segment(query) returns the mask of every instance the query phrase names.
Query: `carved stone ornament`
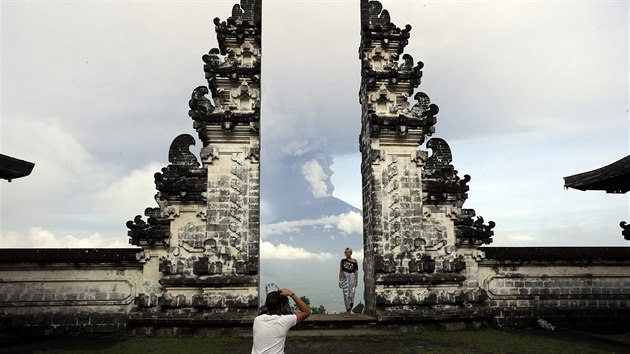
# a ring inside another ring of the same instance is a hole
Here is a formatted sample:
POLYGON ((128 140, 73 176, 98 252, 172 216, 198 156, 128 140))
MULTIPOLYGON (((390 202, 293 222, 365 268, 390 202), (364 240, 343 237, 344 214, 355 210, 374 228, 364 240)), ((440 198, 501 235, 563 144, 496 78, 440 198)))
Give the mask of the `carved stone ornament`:
POLYGON ((377 42, 384 47, 392 48, 399 53, 402 53, 402 49, 407 45, 411 26, 407 24, 404 29, 401 29, 391 22, 390 14, 382 5, 379 1, 373 1, 361 0, 361 21, 362 33, 361 52, 369 47, 371 42, 377 42))
POLYGON ((238 88, 231 91, 231 97, 234 102, 236 102, 236 109, 241 112, 254 111, 256 107, 256 102, 260 100, 260 95, 257 89, 250 87, 247 81, 243 80, 238 88))
POLYGON ((397 53, 384 52, 381 48, 377 47, 367 53, 366 58, 362 61, 363 79, 369 88, 377 87, 383 83, 397 87, 408 87, 407 93, 411 95, 414 89, 421 84, 421 79, 423 75, 422 69, 424 65, 421 61, 414 65, 412 56, 408 54, 404 54, 402 63, 399 65, 395 60, 399 57, 397 53))
POLYGON ((155 173, 155 179, 156 187, 160 192, 164 199, 171 201, 175 200, 190 201, 201 201, 205 200, 205 194, 207 186, 207 173, 205 168, 201 167, 195 155, 190 152, 189 147, 196 144, 193 137, 187 134, 182 134, 176 138, 171 145, 169 152, 169 159, 170 165, 162 169, 162 173, 155 173))
POLYGON ((457 176, 457 172, 451 164, 452 160, 452 156, 450 148, 445 140, 438 138, 432 138, 427 143, 427 148, 430 148, 433 152, 426 162, 423 168, 423 191, 425 194, 425 201, 430 204, 438 204, 446 202, 453 203, 460 206, 467 198, 467 191, 470 189, 466 182, 470 181, 470 176, 466 175, 461 179, 457 176))
POLYGON ((371 26, 375 27, 379 26, 384 28, 388 28, 391 26, 395 26, 391 21, 389 13, 385 8, 384 10, 382 4, 378 1, 369 1, 369 22, 371 26))
POLYGON ((159 210, 152 209, 148 209, 144 212, 150 217, 147 222, 143 221, 141 215, 136 216, 133 221, 127 221, 126 225, 129 230, 128 235, 130 238, 129 243, 133 245, 142 246, 168 246, 170 234, 170 221, 166 218, 159 215, 159 210))
POLYGON ((491 237, 495 234, 492 230, 496 225, 493 221, 489 221, 487 225, 484 223, 484 219, 479 215, 476 220, 472 219, 475 217, 475 211, 472 209, 462 209, 460 217, 455 222, 456 245, 460 246, 464 245, 469 246, 478 246, 492 243, 491 237))
POLYGON ((204 71, 212 91, 214 95, 218 89, 216 81, 216 77, 224 77, 237 82, 242 78, 249 77, 255 82, 259 82, 260 66, 260 51, 254 47, 251 43, 245 42, 242 46, 234 50, 230 50, 222 61, 218 54, 219 50, 215 48, 211 49, 208 54, 202 56, 202 60, 205 62, 204 71))
POLYGON ((223 22, 218 18, 214 19, 215 28, 222 56, 227 53, 227 39, 234 39, 238 41, 243 42, 245 38, 254 38, 260 48, 261 36, 261 0, 241 0, 239 4, 234 5, 232 11, 232 16, 223 22))
POLYGON ((190 110, 188 115, 195 120, 202 120, 207 115, 213 112, 215 108, 212 103, 209 99, 205 97, 209 92, 207 87, 203 86, 198 86, 200 87, 195 88, 192 94, 189 103, 190 110))

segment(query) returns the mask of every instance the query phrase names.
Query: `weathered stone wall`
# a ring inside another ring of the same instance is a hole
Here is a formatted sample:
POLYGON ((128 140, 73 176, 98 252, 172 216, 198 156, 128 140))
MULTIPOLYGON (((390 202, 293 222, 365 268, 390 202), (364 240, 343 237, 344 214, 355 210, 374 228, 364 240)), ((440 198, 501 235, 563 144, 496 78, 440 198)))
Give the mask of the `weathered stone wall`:
POLYGON ((1 249, 0 257, 0 330, 19 328, 36 328, 62 333, 97 332, 118 332, 127 330, 128 314, 133 309, 138 292, 142 289, 143 265, 136 257, 140 250, 128 249, 1 249))
POLYGON ((529 248, 484 248, 485 257, 479 263, 478 272, 474 275, 488 295, 484 305, 492 309, 497 323, 506 326, 536 326, 537 319, 544 319, 555 325, 572 327, 599 324, 624 324, 630 317, 630 248, 590 247, 533 247, 529 248))

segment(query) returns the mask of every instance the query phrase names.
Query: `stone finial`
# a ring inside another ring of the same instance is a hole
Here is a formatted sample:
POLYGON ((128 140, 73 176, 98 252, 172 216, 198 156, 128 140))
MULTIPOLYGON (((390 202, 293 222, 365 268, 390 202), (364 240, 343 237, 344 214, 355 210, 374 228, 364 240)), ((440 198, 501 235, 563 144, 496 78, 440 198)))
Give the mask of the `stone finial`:
POLYGON ((361 0, 361 16, 362 28, 374 31, 387 31, 393 34, 405 34, 408 38, 408 33, 411 29, 411 27, 408 23, 403 30, 399 29, 395 24, 391 22, 391 17, 388 10, 384 9, 382 4, 378 1, 361 0))
POLYGON ((203 57, 205 74, 208 84, 207 88, 203 86, 197 87, 193 92, 189 105, 191 109, 188 114, 194 120, 193 124, 205 146, 208 142, 208 131, 215 129, 218 125, 225 133, 233 132, 237 126, 249 126, 252 131, 258 133, 258 125, 260 118, 261 26, 261 0, 241 0, 239 4, 234 5, 231 17, 222 22, 217 18, 214 20, 219 48, 213 48, 203 57), (210 100, 204 96, 209 93, 213 96, 210 100))
POLYGON ((189 147, 195 145, 195 139, 191 135, 187 134, 181 134, 173 140, 169 150, 169 162, 175 165, 188 166, 192 166, 197 167, 200 165, 195 155, 190 152, 189 147))
POLYGON ((222 55, 226 55, 228 51, 227 39, 234 39, 238 42, 242 42, 247 38, 253 38, 260 46, 261 40, 261 0, 241 0, 240 4, 234 4, 232 11, 232 16, 225 21, 221 21, 218 17, 214 19, 215 28, 220 51, 222 55))
POLYGON ((392 53, 401 54, 408 43, 409 33, 411 29, 411 25, 406 25, 404 29, 401 29, 391 22, 390 15, 388 11, 384 9, 381 3, 377 1, 362 0, 360 5, 361 11, 361 48, 359 52, 360 59, 364 59, 367 51, 374 46, 379 46, 392 53))
POLYGON ((387 27, 392 25, 390 16, 388 11, 383 8, 382 4, 378 1, 369 1, 368 9, 369 11, 369 17, 370 25, 377 26, 387 27))
POLYGON ((447 142, 440 138, 432 138, 426 144, 427 148, 432 149, 432 154, 427 161, 425 167, 428 170, 436 170, 441 168, 448 167, 452 161, 452 155, 451 150, 447 142))
POLYGON ((234 4, 232 11, 232 19, 239 20, 247 20, 251 21, 255 20, 257 15, 256 10, 257 10, 256 6, 260 7, 260 1, 252 0, 241 0, 240 4, 234 4))
MULTIPOLYGON (((244 22, 260 22, 261 18, 261 0, 241 0, 239 4, 234 4, 232 9, 231 16, 227 20, 227 24, 240 24, 244 22)), ((214 23, 218 26, 220 26, 216 23, 221 23, 220 18, 215 18, 214 23)), ((225 25, 225 22, 222 24, 225 25)))
MULTIPOLYGON (((439 111, 439 107, 436 105, 431 103, 429 97, 426 93, 422 92, 417 92, 414 96, 416 103, 412 108, 412 110, 418 118, 426 118, 435 116, 439 111)), ((436 122, 434 121, 429 124, 435 124, 436 122)))

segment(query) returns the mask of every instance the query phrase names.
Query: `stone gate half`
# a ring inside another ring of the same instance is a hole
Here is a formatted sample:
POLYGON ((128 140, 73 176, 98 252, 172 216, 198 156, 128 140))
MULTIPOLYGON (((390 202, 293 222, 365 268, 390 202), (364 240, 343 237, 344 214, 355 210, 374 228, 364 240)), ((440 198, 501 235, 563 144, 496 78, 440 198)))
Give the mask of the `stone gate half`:
POLYGON ((361 40, 359 54, 361 65, 360 101, 362 109, 362 126, 360 140, 362 162, 366 309, 381 319, 418 318, 442 317, 456 309, 460 318, 464 313, 462 305, 483 302, 483 291, 477 282, 469 280, 468 273, 475 268, 479 245, 491 242, 493 223, 485 224, 481 217, 473 221, 474 210, 461 208, 467 197, 469 175, 460 178, 452 165, 451 150, 444 139, 433 138, 426 142, 426 148, 432 151, 431 155, 421 147, 428 136, 434 135, 438 108, 424 92, 413 93, 421 82, 423 63, 414 61, 411 55, 403 53, 409 39, 411 26, 401 29, 392 22, 388 11, 383 8, 380 2, 363 0, 361 4, 361 40), (412 107, 408 102, 410 96, 416 101, 412 107))
POLYGON ((195 88, 189 103, 189 113, 203 146, 201 150, 201 164, 188 148, 196 142, 191 135, 181 135, 174 140, 169 151, 169 165, 155 175, 157 208, 146 208, 147 222, 138 217, 128 223, 130 242, 143 248, 146 262, 143 290, 138 296, 137 305, 168 317, 168 312, 187 312, 201 318, 249 319, 258 312, 259 261, 259 157, 261 25, 261 1, 243 1, 233 7, 232 14, 226 21, 214 20, 219 46, 203 56, 205 76, 209 85, 195 88))

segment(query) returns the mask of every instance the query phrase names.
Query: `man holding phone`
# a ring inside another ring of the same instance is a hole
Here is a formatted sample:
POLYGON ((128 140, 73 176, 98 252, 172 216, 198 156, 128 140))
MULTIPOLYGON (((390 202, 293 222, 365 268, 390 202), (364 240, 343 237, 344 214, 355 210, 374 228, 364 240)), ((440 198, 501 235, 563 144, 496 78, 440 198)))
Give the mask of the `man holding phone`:
POLYGON ((265 303, 267 311, 254 319, 253 330, 253 339, 252 354, 284 354, 284 348, 287 334, 290 328, 303 321, 312 314, 310 309, 293 291, 283 288, 277 291, 268 292, 265 303), (300 311, 296 313, 286 314, 290 308, 289 302, 289 298, 293 299, 300 311))

